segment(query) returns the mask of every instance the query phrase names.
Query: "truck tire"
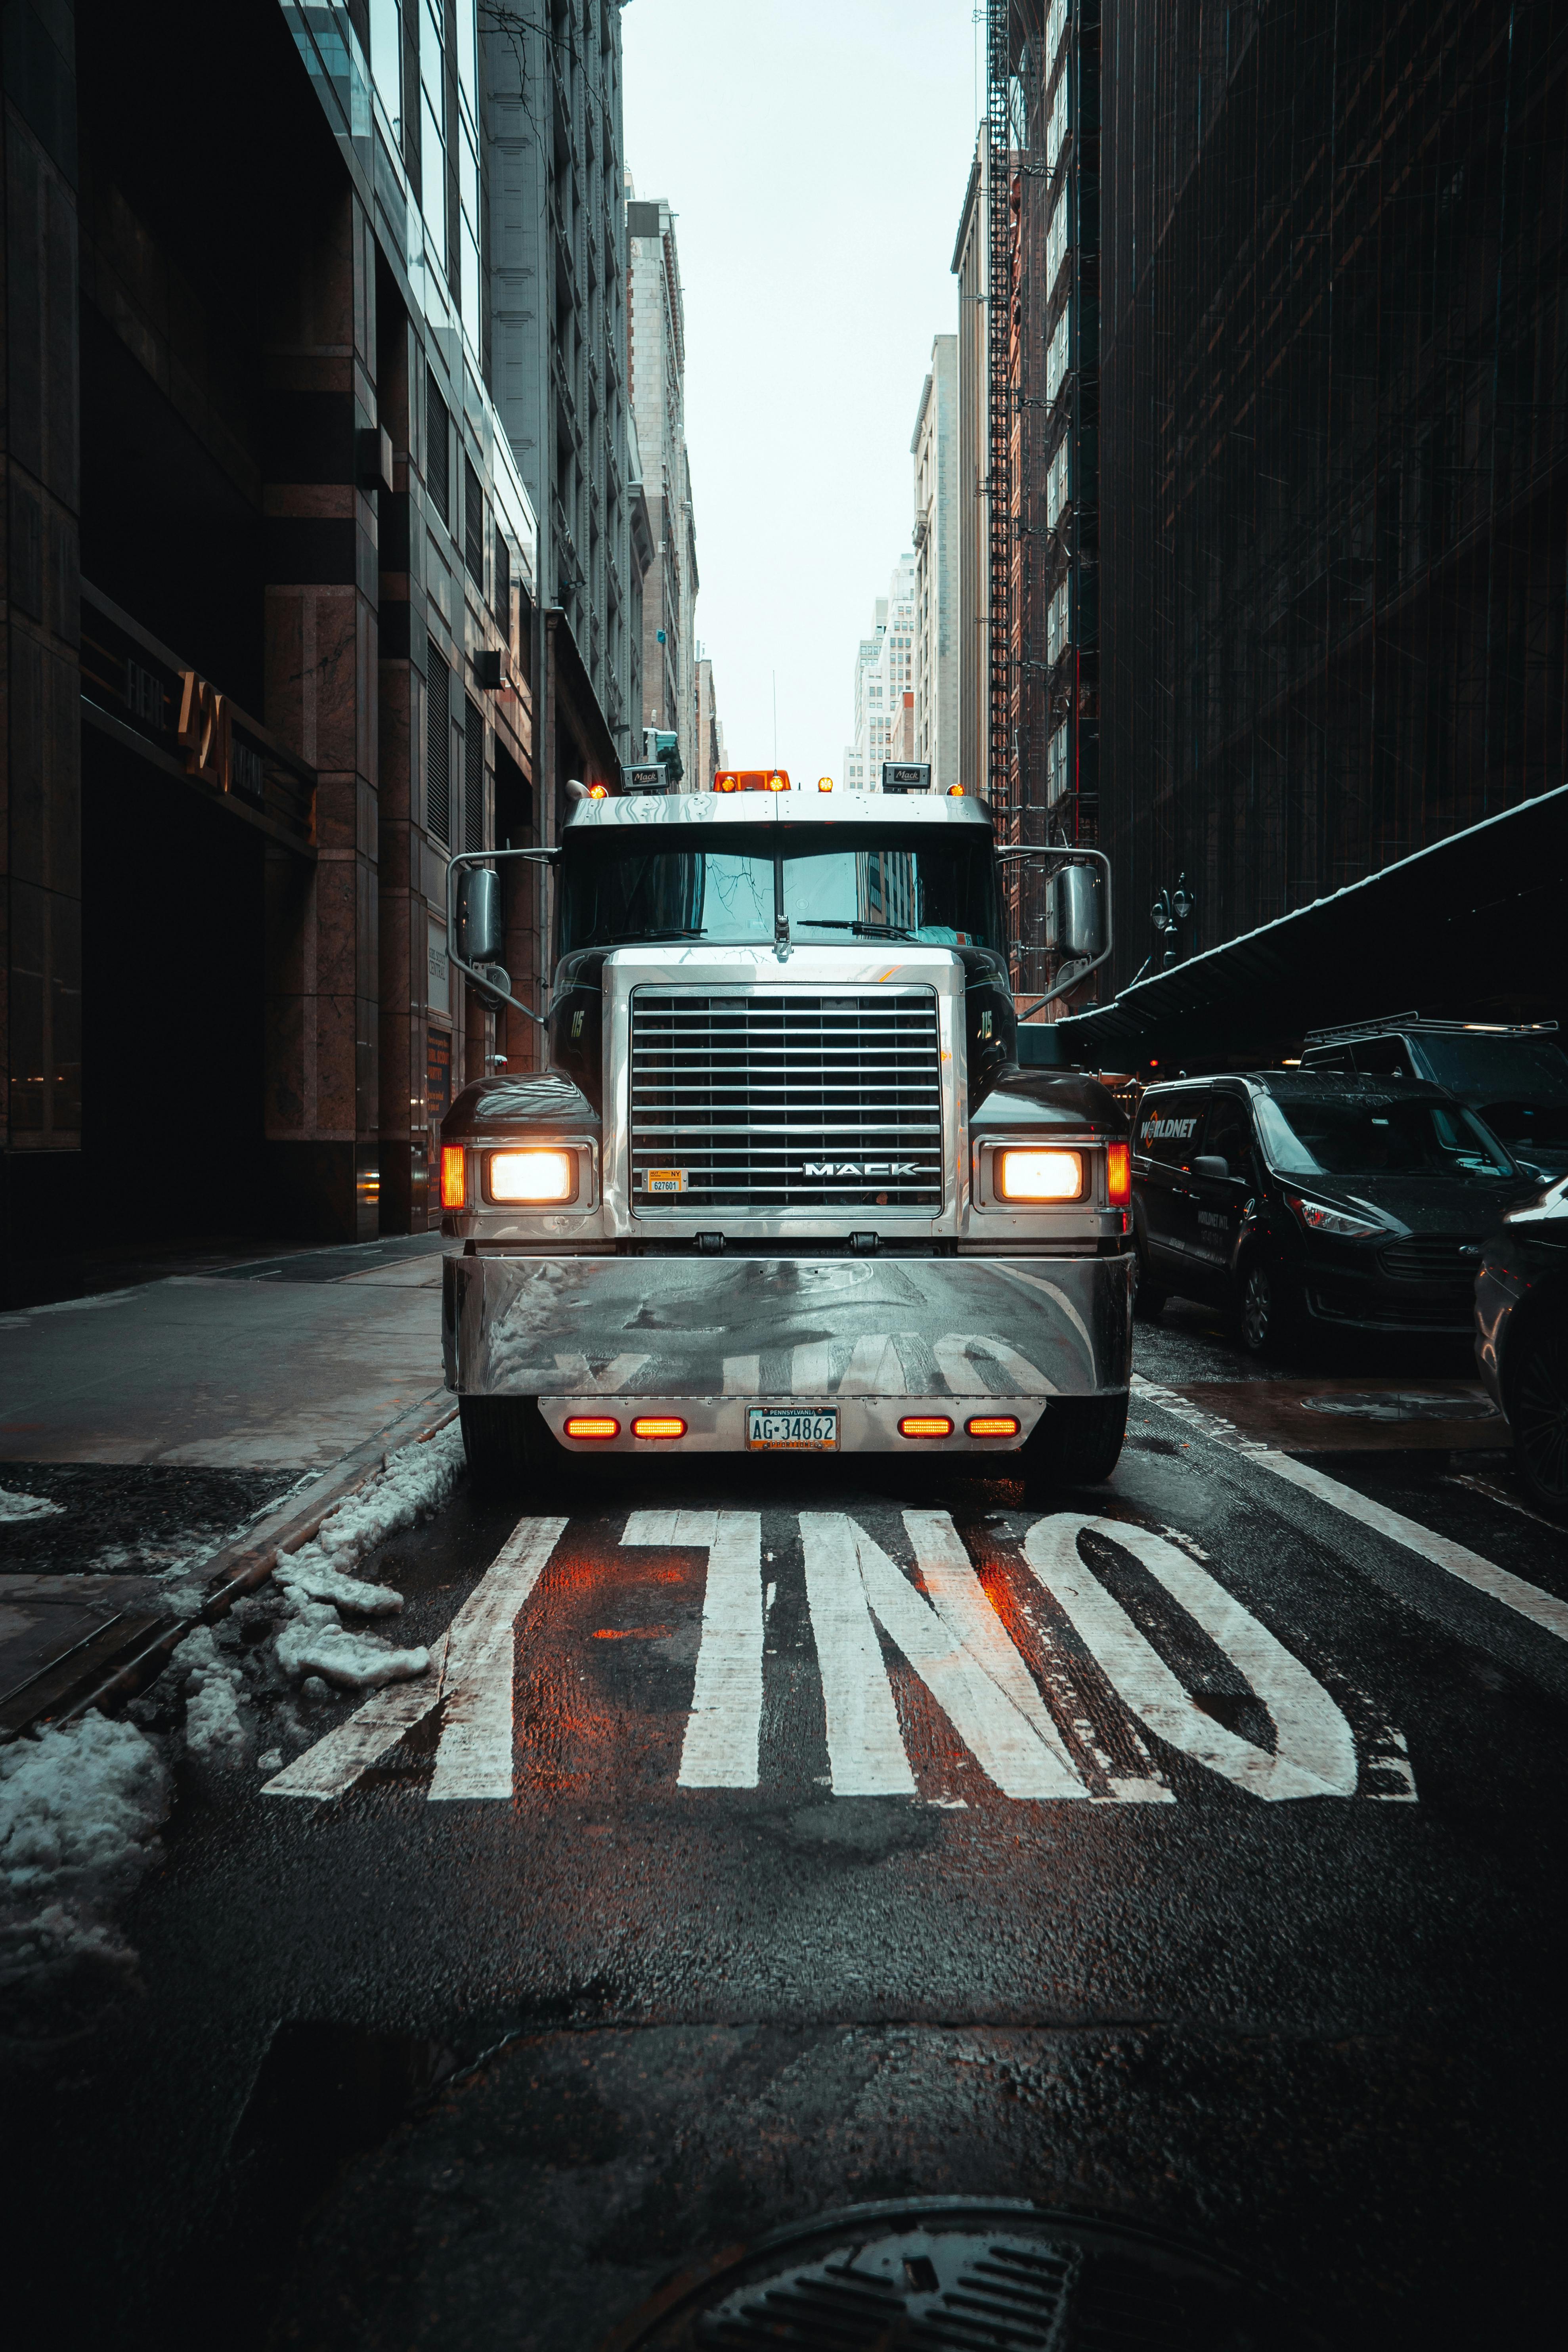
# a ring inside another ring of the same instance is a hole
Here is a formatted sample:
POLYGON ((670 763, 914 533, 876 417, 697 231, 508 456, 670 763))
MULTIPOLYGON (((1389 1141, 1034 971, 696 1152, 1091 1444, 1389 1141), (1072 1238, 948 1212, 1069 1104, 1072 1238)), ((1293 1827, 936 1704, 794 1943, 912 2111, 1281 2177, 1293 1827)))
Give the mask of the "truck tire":
POLYGON ((1059 1487, 1099 1484, 1109 1478, 1115 1468, 1124 1442, 1129 1398, 1124 1391, 1106 1396, 1057 1399, 1048 1403, 1024 1453, 1026 1502, 1031 1505, 1045 1500, 1059 1487))
POLYGON ((1568 1333, 1538 1320, 1536 1328, 1524 1332, 1510 1370, 1507 1402, 1514 1443, 1514 1470, 1537 1510, 1562 1524, 1568 1524, 1568 1333))
POLYGON ((480 1496, 511 1496, 526 1489, 542 1496, 561 1485, 567 1465, 533 1399, 469 1395, 459 1400, 459 1419, 471 1484, 480 1496))

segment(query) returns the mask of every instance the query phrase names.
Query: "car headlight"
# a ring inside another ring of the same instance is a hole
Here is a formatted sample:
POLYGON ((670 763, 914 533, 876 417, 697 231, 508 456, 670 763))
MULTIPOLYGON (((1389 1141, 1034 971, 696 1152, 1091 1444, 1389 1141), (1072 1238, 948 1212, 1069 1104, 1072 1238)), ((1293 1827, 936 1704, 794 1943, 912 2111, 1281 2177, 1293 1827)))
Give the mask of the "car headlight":
POLYGON ((558 1149, 498 1151, 489 1155, 489 1185, 491 1202, 500 1203, 554 1203, 571 1201, 575 1192, 574 1153, 558 1149))
POLYGON ((1007 1201, 1037 1202, 1075 1201, 1082 1197, 1084 1187, 1084 1155, 1079 1150, 1029 1149, 1001 1150, 996 1155, 994 1180, 997 1197, 1007 1201))
POLYGON ((1387 1229, 1376 1221, 1357 1216, 1345 1211, 1288 1194, 1286 1198, 1289 1206, 1306 1230, 1312 1233, 1356 1238, 1386 1233, 1387 1229))

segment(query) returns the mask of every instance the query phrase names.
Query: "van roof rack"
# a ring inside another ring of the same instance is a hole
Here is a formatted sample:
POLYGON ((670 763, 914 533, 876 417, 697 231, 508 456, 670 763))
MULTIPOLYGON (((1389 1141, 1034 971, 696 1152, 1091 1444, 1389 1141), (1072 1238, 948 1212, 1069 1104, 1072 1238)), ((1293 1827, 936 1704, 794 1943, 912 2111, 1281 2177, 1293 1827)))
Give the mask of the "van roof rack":
POLYGON ((1557 1034, 1559 1024, 1554 1020, 1525 1024, 1470 1022, 1425 1018, 1413 1010, 1367 1021, 1316 1029, 1305 1034, 1305 1045, 1342 1043, 1394 1031, 1414 1030, 1426 1034, 1536 1036, 1557 1034))

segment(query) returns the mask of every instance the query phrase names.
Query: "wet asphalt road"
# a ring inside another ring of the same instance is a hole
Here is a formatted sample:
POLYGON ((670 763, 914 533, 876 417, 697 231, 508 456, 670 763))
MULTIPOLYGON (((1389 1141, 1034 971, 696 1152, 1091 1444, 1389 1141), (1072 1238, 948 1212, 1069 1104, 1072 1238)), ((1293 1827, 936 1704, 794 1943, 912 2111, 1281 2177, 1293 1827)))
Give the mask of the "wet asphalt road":
MULTIPOLYGON (((64 2315, 113 2310, 109 2340, 588 2352, 668 2276, 781 2224, 872 2197, 1004 2195, 1165 2229, 1279 2280, 1334 2346, 1488 2345, 1526 2340, 1554 2283, 1563 2181, 1563 1837, 1568 1776, 1568 1641, 1140 1392, 1116 1477, 1040 1515, 1010 1485, 855 1465, 670 1466, 580 1496, 517 1618, 511 1799, 434 1796, 444 1733, 430 1715, 334 1801, 262 1796, 259 1775, 184 1768, 164 1857, 127 1916, 142 1990, 19 2078, 30 2233, 64 2315), (886 1632, 858 1647, 830 1608, 845 1518, 890 1562, 919 1612, 913 1569, 958 1559, 1037 1691, 1082 1798, 1007 1795, 996 1777, 1027 1775, 990 1698, 946 1706, 886 1632), (755 1572, 767 1594, 756 1787, 683 1785, 715 1527, 629 1520, 633 1512, 761 1513, 755 1572), (911 1793, 856 1792, 901 1770, 911 1793)), ((1317 1459, 1344 1495, 1372 1497, 1557 1598, 1568 1600, 1568 1539, 1519 1510, 1502 1458, 1388 1447, 1317 1459)), ((398 1638, 437 1638, 513 1535, 519 1514, 460 1493, 439 1518, 371 1564, 408 1595, 398 1638)), ((1139 1338, 1138 1370, 1164 1391, 1251 1376, 1210 1323, 1178 1307, 1139 1338)), ((290 1758, 353 1712, 347 1700, 288 1715, 290 1758)), ((1433 1357, 1368 1362, 1419 1381, 1433 1357)))

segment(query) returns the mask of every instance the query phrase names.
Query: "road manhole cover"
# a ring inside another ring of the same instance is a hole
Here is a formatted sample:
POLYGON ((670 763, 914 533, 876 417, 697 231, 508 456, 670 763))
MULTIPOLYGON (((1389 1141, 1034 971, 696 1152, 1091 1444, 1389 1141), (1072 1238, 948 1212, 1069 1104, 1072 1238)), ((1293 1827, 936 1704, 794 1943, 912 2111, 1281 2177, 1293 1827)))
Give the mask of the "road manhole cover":
POLYGON ((1316 2343, 1285 2307, 1221 2266, 1154 2238, 1012 2203, 932 2202, 864 2207, 766 2239, 698 2284, 680 2283, 612 2338, 605 2352, 1023 2352, 1070 2344, 1079 2352, 1306 2352, 1316 2343))
POLYGON ((1301 1399, 1303 1408, 1315 1412, 1384 1423, 1435 1421, 1479 1421, 1496 1417, 1496 1410, 1488 1398, 1468 1394, 1447 1395, 1420 1392, 1350 1392, 1301 1399))

